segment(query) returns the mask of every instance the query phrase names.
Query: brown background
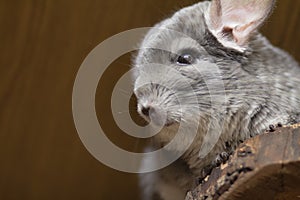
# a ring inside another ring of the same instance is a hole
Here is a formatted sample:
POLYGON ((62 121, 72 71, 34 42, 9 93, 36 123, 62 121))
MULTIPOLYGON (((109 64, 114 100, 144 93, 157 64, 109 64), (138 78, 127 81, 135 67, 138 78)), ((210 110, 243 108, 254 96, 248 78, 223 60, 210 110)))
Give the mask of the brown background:
MULTIPOLYGON (((122 1, 116 0, 19 0, 0 0, 0 136, 0 200, 17 199, 31 200, 38 199, 138 199, 138 190, 136 184, 136 176, 116 171, 103 165, 91 156, 84 147, 79 139, 73 123, 71 105, 72 86, 78 69, 83 60, 92 49, 102 41, 111 36, 122 31, 133 28, 153 25, 179 8, 197 2, 196 0, 126 0, 122 1)), ((290 0, 280 0, 274 13, 262 30, 273 43, 287 50, 299 61, 300 37, 300 1, 290 0)), ((101 81, 97 94, 97 109, 100 121, 105 127, 111 140, 123 148, 135 151, 141 148, 142 142, 129 137, 122 133, 116 126, 110 116, 110 93, 114 83, 120 75, 128 70, 129 60, 129 55, 125 55, 112 64, 101 81)))

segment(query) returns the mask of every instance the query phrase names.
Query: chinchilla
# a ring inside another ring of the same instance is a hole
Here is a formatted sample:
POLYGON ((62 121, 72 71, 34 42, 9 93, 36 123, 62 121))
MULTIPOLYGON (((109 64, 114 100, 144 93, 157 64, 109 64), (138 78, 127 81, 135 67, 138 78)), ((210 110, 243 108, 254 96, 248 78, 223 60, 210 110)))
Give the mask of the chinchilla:
MULTIPOLYGON (((273 10, 275 0, 213 0, 209 2, 203 2, 181 9, 171 17, 159 23, 148 32, 141 43, 139 51, 134 59, 134 72, 135 86, 134 90, 138 101, 138 111, 143 118, 153 125, 162 126, 161 130, 153 138, 157 147, 165 146, 174 139, 179 127, 184 124, 183 134, 172 147, 166 150, 171 152, 182 151, 185 141, 191 138, 191 127, 197 125, 196 134, 192 142, 180 158, 167 167, 156 172, 140 175, 143 199, 156 199, 171 200, 184 199, 187 191, 196 186, 198 180, 206 176, 212 168, 228 157, 238 144, 249 138, 262 133, 272 124, 290 124, 300 121, 300 68, 296 61, 284 51, 272 45, 258 30, 273 10)), ((149 165, 153 161, 145 160, 142 165, 149 165)))

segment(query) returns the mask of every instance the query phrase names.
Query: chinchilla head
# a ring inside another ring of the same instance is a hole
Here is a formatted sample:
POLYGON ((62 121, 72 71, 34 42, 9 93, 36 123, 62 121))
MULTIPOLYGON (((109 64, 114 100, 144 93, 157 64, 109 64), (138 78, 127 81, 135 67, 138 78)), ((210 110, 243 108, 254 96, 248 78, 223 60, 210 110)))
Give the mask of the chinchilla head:
POLYGON ((138 111, 145 119, 163 127, 166 142, 174 136, 172 130, 180 123, 198 123, 204 132, 210 117, 214 126, 220 125, 221 121, 226 122, 225 118, 217 118, 217 114, 224 116, 230 112, 234 112, 244 106, 247 113, 253 101, 259 101, 259 93, 264 100, 265 90, 262 85, 266 80, 258 76, 264 77, 265 70, 264 65, 266 58, 263 52, 268 51, 269 43, 256 31, 270 14, 275 0, 214 0, 210 2, 202 2, 176 12, 172 17, 161 22, 150 30, 141 44, 140 49, 134 61, 135 75, 135 87, 134 91, 138 100, 138 111))

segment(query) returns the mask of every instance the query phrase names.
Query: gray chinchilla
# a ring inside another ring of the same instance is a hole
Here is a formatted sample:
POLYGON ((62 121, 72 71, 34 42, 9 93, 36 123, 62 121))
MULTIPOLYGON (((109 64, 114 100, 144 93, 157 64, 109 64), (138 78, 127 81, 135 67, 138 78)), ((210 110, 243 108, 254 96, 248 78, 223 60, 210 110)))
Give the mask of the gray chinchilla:
MULTIPOLYGON (((300 67, 292 57, 282 50, 271 45, 257 30, 271 13, 275 0, 213 0, 209 2, 202 2, 182 9, 169 18, 159 23, 146 35, 134 60, 135 93, 138 100, 138 113, 152 124, 164 127, 154 136, 155 146, 160 147, 169 143, 176 135, 179 125, 184 124, 188 127, 197 125, 197 133, 192 143, 179 159, 167 167, 156 172, 141 175, 141 186, 144 192, 143 199, 156 199, 171 200, 184 199, 187 191, 195 187, 197 180, 206 176, 214 166, 227 157, 236 148, 238 144, 249 138, 262 133, 272 124, 290 124, 300 121, 300 67), (210 151, 206 153, 201 152, 201 148, 212 145, 210 151), (183 80, 187 80, 193 91, 187 88, 183 80), (148 84, 140 84, 147 79, 148 84), (172 69, 179 73, 171 73, 172 69)), ((184 134, 174 146, 166 151, 172 152, 181 151, 184 143, 190 136, 190 129, 186 128, 184 134)), ((141 165, 148 165, 152 162, 146 160, 141 165)))

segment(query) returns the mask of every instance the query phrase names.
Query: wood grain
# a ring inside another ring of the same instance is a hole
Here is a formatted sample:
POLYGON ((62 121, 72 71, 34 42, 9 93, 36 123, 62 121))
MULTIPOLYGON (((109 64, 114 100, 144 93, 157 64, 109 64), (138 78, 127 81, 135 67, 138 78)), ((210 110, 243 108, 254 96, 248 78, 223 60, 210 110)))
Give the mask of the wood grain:
POLYGON ((214 169, 209 177, 194 190, 188 194, 186 200, 240 200, 238 199, 249 200, 254 199, 259 200, 274 199, 278 200, 293 199, 298 199, 300 196, 300 141, 300 124, 293 127, 278 128, 273 132, 266 133, 250 139, 241 144, 226 163, 214 169))
MULTIPOLYGON (((149 1, 131 0, 120 1, 116 0, 105 1, 101 0, 32 0, 16 1, 0 0, 0 7, 0 110, 0 199, 7 200, 21 199, 25 200, 44 199, 128 199, 132 200, 139 199, 135 175, 118 172, 101 164, 89 154, 80 141, 73 123, 71 105, 72 86, 77 72, 83 60, 92 49, 102 41, 111 36, 125 30, 138 27, 150 26, 168 16, 177 9, 198 1, 164 0, 153 0, 149 1)), ((300 61, 299 48, 299 24, 300 18, 299 13, 300 1, 286 0, 280 0, 277 8, 263 30, 273 43, 287 50, 300 61)), ((129 69, 129 56, 127 54, 111 65, 97 92, 97 110, 102 121, 110 131, 108 136, 120 146, 132 150, 141 148, 140 142, 124 135, 116 126, 110 116, 110 92, 114 82, 120 74, 129 69)))

